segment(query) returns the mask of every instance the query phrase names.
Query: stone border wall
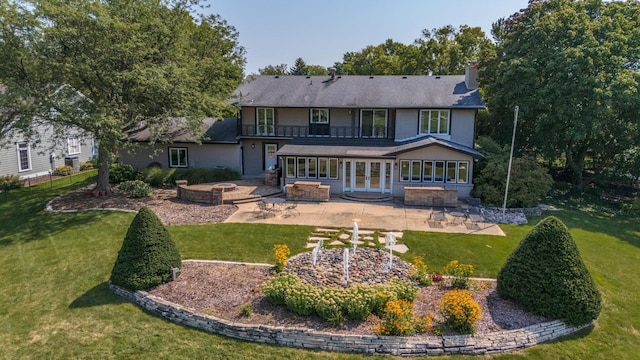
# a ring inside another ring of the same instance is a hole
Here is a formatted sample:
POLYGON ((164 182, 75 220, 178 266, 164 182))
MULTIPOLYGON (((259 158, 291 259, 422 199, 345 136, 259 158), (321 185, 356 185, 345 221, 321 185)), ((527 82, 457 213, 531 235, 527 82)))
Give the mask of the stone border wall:
POLYGON ((130 292, 109 283, 110 288, 114 293, 154 314, 176 323, 241 340, 293 347, 352 353, 407 355, 448 355, 459 354, 480 355, 507 352, 525 348, 571 334, 593 324, 589 324, 577 327, 571 327, 559 321, 546 322, 519 329, 486 334, 449 336, 422 336, 404 337, 369 335, 348 335, 322 332, 301 328, 243 324, 195 312, 181 306, 151 295, 143 291, 130 292))
POLYGON ((458 191, 454 189, 445 189, 440 187, 424 186, 404 186, 404 204, 412 206, 440 206, 453 207, 457 206, 458 200, 458 191))
POLYGON ((188 188, 187 180, 176 180, 177 192, 177 198, 194 202, 207 203, 215 205, 222 205, 223 201, 223 194, 224 189, 220 188, 213 188, 213 187, 209 190, 200 190, 192 189, 188 188))
POLYGON ((297 181, 293 184, 289 184, 285 185, 286 200, 293 200, 295 199, 305 201, 329 201, 330 195, 330 185, 322 185, 321 182, 307 181, 297 181))

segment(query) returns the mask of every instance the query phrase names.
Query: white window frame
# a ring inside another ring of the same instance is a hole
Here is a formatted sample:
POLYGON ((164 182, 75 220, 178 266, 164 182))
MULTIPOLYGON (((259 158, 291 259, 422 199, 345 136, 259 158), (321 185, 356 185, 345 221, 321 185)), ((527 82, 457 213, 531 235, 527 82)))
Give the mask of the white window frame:
POLYGON ((172 168, 187 168, 188 166, 188 148, 184 147, 170 147, 169 150, 169 167, 172 168), (178 164, 174 164, 173 161, 173 153, 174 151, 178 152, 178 164), (180 152, 184 152, 184 164, 181 163, 179 154, 180 152))
POLYGON ((360 109, 360 133, 361 137, 366 138, 385 138, 387 134, 388 118, 388 113, 387 109, 360 109), (367 111, 371 111, 373 116, 372 121, 371 134, 364 134, 363 129, 363 116, 364 112, 369 112, 367 111), (375 131, 376 126, 375 121, 376 117, 375 116, 376 112, 380 112, 380 111, 384 112, 384 125, 382 134, 377 135, 375 131))
POLYGON ((450 129, 450 122, 451 114, 450 110, 442 109, 421 109, 420 112, 419 131, 421 134, 425 134, 441 136, 448 136, 450 129), (441 115, 446 112, 446 132, 440 132, 442 118, 441 115), (437 124, 435 129, 432 129, 432 116, 435 114, 437 117, 437 124))
POLYGON ((422 166, 422 161, 418 160, 411 160, 410 165, 410 181, 413 182, 421 182, 422 180, 422 170, 423 164, 422 166), (414 168, 417 166, 418 170, 416 175, 414 172, 414 168))
POLYGON ((17 142, 16 145, 18 165, 18 172, 22 172, 29 171, 32 169, 32 165, 30 153, 30 147, 28 142, 17 142), (22 158, 21 158, 23 153, 26 154, 26 158, 27 166, 29 167, 23 168, 22 158))
POLYGON ((286 177, 289 178, 296 178, 296 171, 297 167, 296 165, 297 159, 294 157, 286 157, 286 177), (290 167, 290 163, 292 162, 293 167, 290 167))
POLYGON ((410 182, 411 178, 411 164, 410 160, 400 160, 399 171, 399 181, 402 182, 410 182), (403 180, 403 169, 405 164, 406 164, 407 172, 407 178, 403 180))
POLYGON ((338 158, 329 158, 328 169, 329 179, 338 179, 339 166, 339 162, 338 158), (332 169, 334 169, 333 173, 332 169))
POLYGON ((313 124, 329 124, 329 109, 327 108, 312 108, 310 114, 310 123, 313 124), (321 116, 324 114, 325 112, 325 116, 321 116))
POLYGON ((275 108, 270 108, 260 107, 256 109, 256 134, 261 135, 275 135, 275 108), (271 112, 271 124, 269 124, 268 119, 267 112, 271 112))
POLYGON ((67 137, 67 154, 69 155, 73 155, 80 154, 81 152, 81 145, 79 139, 76 137, 67 137))

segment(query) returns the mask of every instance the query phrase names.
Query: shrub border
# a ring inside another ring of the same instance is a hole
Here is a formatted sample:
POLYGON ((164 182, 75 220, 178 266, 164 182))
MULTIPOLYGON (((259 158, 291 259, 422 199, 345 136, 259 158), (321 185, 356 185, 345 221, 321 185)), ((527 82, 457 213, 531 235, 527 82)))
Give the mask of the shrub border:
POLYGON ((132 292, 109 283, 109 287, 114 293, 152 313, 170 321, 220 335, 242 340, 275 345, 352 353, 406 355, 449 355, 458 354, 481 355, 507 352, 521 349, 569 335, 580 330, 593 326, 593 322, 580 326, 569 326, 558 320, 542 323, 518 329, 485 334, 446 336, 411 336, 407 337, 372 335, 348 335, 317 331, 304 328, 243 324, 196 312, 143 291, 132 292))

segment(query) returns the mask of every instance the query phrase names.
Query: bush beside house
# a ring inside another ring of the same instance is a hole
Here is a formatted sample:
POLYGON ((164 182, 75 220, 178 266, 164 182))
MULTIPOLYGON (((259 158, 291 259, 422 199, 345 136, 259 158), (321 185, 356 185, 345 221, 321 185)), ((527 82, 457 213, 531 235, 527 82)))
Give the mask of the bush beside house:
POLYGON ((180 254, 170 234, 164 227, 157 216, 147 207, 142 207, 132 222, 124 240, 111 274, 111 281, 114 285, 134 291, 148 289, 171 280, 174 268, 181 269, 182 264, 180 254))
POLYGON ((582 260, 577 247, 566 226, 556 217, 547 217, 532 229, 508 258, 498 275, 497 282, 497 291, 500 296, 515 301, 529 311, 550 318, 562 320, 570 325, 582 325, 596 319, 601 311, 601 296, 589 272, 582 260))

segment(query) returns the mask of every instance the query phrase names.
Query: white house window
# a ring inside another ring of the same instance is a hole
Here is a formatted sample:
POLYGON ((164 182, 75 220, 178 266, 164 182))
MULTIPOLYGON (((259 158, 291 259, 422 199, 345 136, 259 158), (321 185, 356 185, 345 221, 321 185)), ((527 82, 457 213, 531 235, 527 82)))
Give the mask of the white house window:
POLYGON ((433 162, 431 161, 424 161, 423 166, 423 176, 422 181, 425 182, 433 182, 433 162))
POLYGON ((307 177, 310 178, 317 178, 317 159, 315 158, 308 158, 307 161, 308 166, 307 167, 307 177))
POLYGON ((259 135, 275 135, 275 117, 273 108, 257 108, 256 127, 256 133, 259 135))
POLYGON ((468 183, 468 161, 447 161, 447 183, 468 183))
POLYGON ((428 134, 449 135, 449 130, 450 114, 449 110, 420 110, 420 133, 428 134))
POLYGON ((67 140, 67 144, 68 150, 67 154, 69 155, 73 155, 78 154, 81 152, 81 146, 79 141, 77 137, 68 137, 67 140))
POLYGON ((444 166, 445 162, 443 161, 434 161, 434 182, 444 182, 444 166))
POLYGON ((312 124, 328 124, 329 122, 329 109, 311 109, 311 120, 310 120, 312 124))
POLYGON ((386 137, 387 113, 387 109, 366 109, 361 111, 361 137, 386 137))
POLYGON ((411 163, 411 181, 414 182, 420 182, 421 180, 421 173, 422 161, 416 160, 412 160, 411 163))
POLYGON ((296 176, 296 158, 294 157, 287 157, 286 160, 286 177, 295 178, 296 176))
POLYGON ((187 148, 169 148, 169 167, 173 168, 180 167, 186 168, 188 165, 187 148))
POLYGON ((17 143, 17 147, 18 163, 19 172, 27 171, 31 170, 31 166, 30 151, 28 143, 24 142, 20 142, 22 143, 17 143))
POLYGON ((401 160, 400 163, 400 181, 410 181, 410 161, 408 160, 401 160))
POLYGON ((329 178, 332 179, 337 179, 338 177, 338 159, 336 158, 330 158, 329 161, 329 178))

